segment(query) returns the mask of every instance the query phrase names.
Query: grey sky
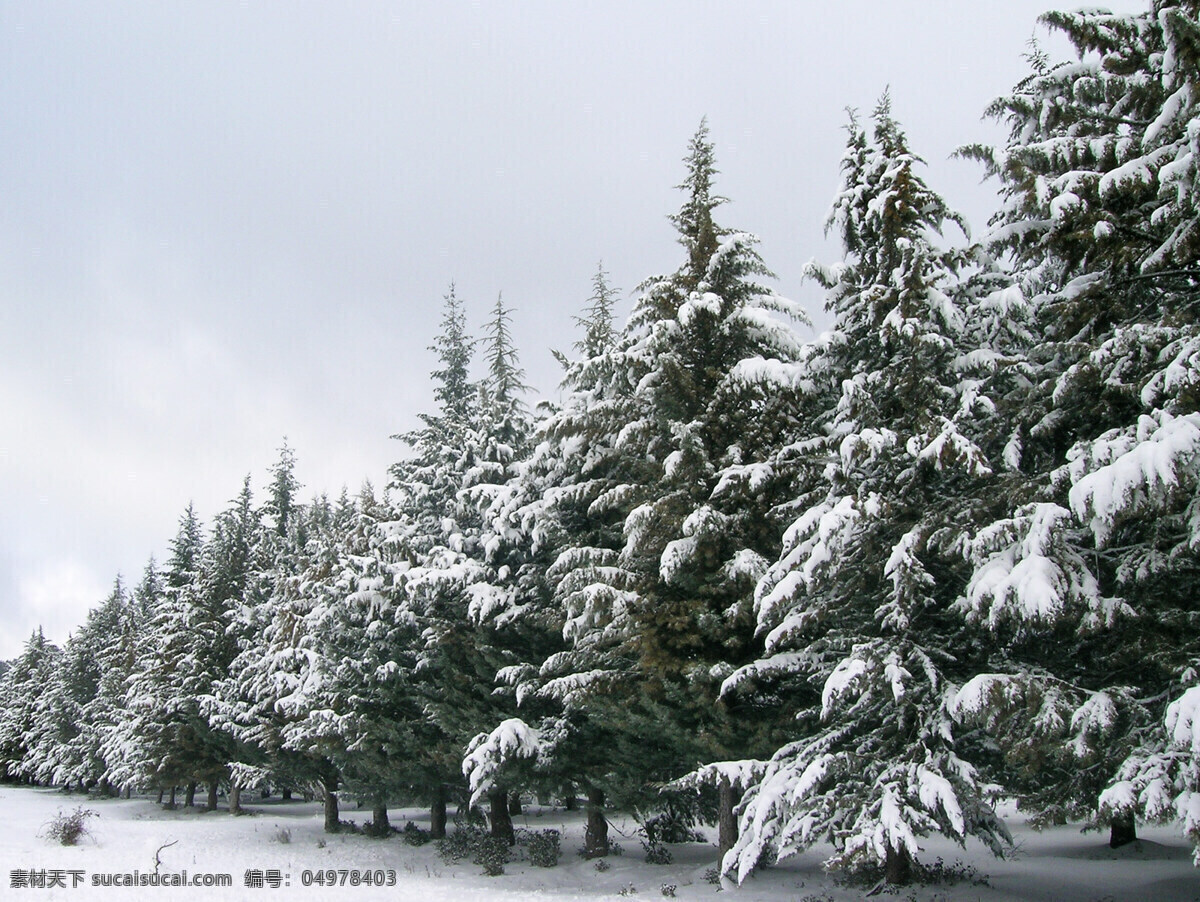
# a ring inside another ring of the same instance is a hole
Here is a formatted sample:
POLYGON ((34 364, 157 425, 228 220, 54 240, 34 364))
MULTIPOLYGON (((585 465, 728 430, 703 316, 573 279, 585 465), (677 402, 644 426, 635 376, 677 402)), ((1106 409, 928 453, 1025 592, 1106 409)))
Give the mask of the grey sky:
POLYGON ((0 5, 0 643, 0 658, 11 657, 39 622, 60 642, 121 573, 133 583, 152 552, 161 560, 189 499, 206 522, 235 496, 247 472, 259 491, 285 434, 297 454, 305 494, 376 483, 402 448, 388 436, 412 427, 431 402, 428 351, 447 286, 454 279, 476 329, 499 291, 516 310, 514 329, 531 384, 551 396, 558 376, 548 348, 567 348, 600 258, 627 297, 644 277, 676 268, 680 253, 665 215, 676 210, 686 142, 706 114, 718 155, 724 224, 754 232, 783 293, 819 306, 819 296, 798 278, 804 261, 837 253, 821 229, 837 180, 847 105, 869 110, 886 86, 932 183, 981 230, 994 201, 974 164, 946 159, 957 144, 1000 137, 981 110, 1026 72, 1021 55, 1048 0, 764 2, 112 3, 10 2, 0 5))

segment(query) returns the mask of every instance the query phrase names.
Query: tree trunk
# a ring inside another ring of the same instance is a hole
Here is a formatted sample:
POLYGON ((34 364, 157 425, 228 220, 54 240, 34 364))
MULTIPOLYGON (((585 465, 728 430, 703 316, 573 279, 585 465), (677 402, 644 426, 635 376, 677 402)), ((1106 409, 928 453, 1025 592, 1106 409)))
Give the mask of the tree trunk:
POLYGON ((240 802, 241 794, 241 788, 238 783, 234 782, 230 785, 229 800, 229 809, 231 814, 241 814, 242 810, 240 802))
POLYGON ((208 788, 206 810, 211 811, 217 809, 218 795, 218 781, 209 781, 208 788))
POLYGON ((489 803, 490 831, 491 836, 504 840, 510 846, 515 845, 515 835, 511 818, 509 813, 507 791, 500 789, 494 789, 488 792, 489 803))
POLYGON ((196 787, 197 789, 197 783, 194 781, 187 783, 186 796, 186 802, 185 800, 186 807, 190 808, 194 806, 196 787))
POLYGON ((889 844, 886 851, 885 868, 885 879, 888 884, 895 885, 907 885, 911 880, 911 859, 906 848, 894 848, 889 844))
POLYGON ((161 787, 159 787, 157 795, 157 804, 162 805, 164 796, 164 789, 161 787))
POLYGON ((338 799, 337 795, 338 777, 332 766, 329 766, 322 778, 321 786, 324 805, 324 830, 328 833, 340 833, 340 825, 338 799))
POLYGON ((289 788, 283 788, 281 792, 281 801, 290 801, 292 798, 292 790, 289 788))
POLYGON ((430 830, 432 839, 444 839, 446 834, 447 810, 446 788, 444 784, 439 783, 434 787, 430 810, 430 830))
POLYGON ((170 791, 168 806, 169 809, 174 810, 176 807, 176 801, 177 787, 172 784, 170 791))
POLYGON ((1136 826, 1134 816, 1130 814, 1115 818, 1111 821, 1109 846, 1114 849, 1136 841, 1136 826))
POLYGON ((122 793, 123 794, 123 798, 127 800, 131 798, 131 785, 127 783, 124 785, 122 793))
POLYGON ((390 825, 387 806, 385 800, 380 799, 375 802, 373 807, 372 834, 379 837, 386 837, 390 832, 390 825))
POLYGON ((510 794, 508 804, 508 812, 510 816, 520 816, 522 813, 522 808, 520 794, 514 791, 510 794))
POLYGON ((567 786, 564 792, 564 806, 567 811, 576 811, 578 806, 574 786, 567 786))
POLYGON ((738 824, 733 812, 738 800, 738 795, 727 777, 722 777, 718 787, 719 803, 718 819, 719 839, 719 854, 718 869, 720 869, 726 855, 734 846, 738 837, 738 824))
POLYGON ((587 797, 587 817, 585 835, 585 858, 589 859, 607 856, 609 851, 608 832, 608 825, 604 811, 604 803, 605 799, 603 790, 595 787, 589 787, 587 797))

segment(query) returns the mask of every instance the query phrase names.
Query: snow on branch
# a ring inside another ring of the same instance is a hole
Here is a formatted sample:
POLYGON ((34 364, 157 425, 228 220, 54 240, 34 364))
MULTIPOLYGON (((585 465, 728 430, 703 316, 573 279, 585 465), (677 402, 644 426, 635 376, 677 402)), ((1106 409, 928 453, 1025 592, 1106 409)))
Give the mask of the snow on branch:
POLYGON ((753 759, 722 761, 706 764, 666 785, 667 789, 696 790, 706 786, 718 786, 724 780, 737 792, 743 792, 762 778, 768 766, 767 762, 753 759))
POLYGON ((1070 608, 1081 607, 1084 613, 1079 626, 1085 630, 1111 626, 1121 616, 1133 616, 1133 610, 1121 600, 1102 596, 1098 582, 1080 553, 1059 534, 1072 526, 1071 512, 1054 503, 1034 503, 1019 508, 1013 517, 1002 520, 982 530, 971 543, 970 556, 977 564, 963 596, 955 606, 971 620, 982 621, 993 630, 1007 620, 1050 623, 1064 616, 1070 608))
POLYGON ((1181 697, 1169 705, 1165 718, 1165 727, 1172 742, 1175 746, 1188 751, 1195 756, 1200 754, 1200 687, 1191 687, 1181 697))
POLYGON ((462 765, 462 772, 467 779, 471 793, 469 804, 473 806, 491 789, 504 769, 518 761, 537 761, 545 745, 541 733, 518 718, 509 718, 489 733, 479 733, 469 744, 462 765))
POLYGON ((1113 430, 1086 446, 1077 446, 1069 453, 1071 473, 1074 482, 1069 497, 1072 509, 1079 518, 1087 522, 1098 544, 1104 544, 1122 518, 1132 514, 1150 514, 1168 505, 1177 491, 1192 489, 1200 479, 1200 413, 1177 417, 1159 411, 1156 416, 1142 416, 1133 430, 1113 430))

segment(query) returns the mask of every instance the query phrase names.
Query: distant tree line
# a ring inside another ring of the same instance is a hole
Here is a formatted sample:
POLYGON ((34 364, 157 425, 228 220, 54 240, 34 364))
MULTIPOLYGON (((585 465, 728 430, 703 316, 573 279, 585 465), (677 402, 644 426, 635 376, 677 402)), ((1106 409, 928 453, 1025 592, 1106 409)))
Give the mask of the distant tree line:
POLYGON ((1200 3, 1154 0, 1144 14, 1049 13, 1042 20, 1072 41, 1079 58, 1056 65, 1034 48, 1027 77, 986 111, 1009 129, 1004 147, 964 147, 998 183, 1002 203, 979 242, 927 182, 886 95, 865 121, 852 115, 829 227, 842 239, 843 259, 805 270, 823 288, 833 328, 810 341, 797 333, 804 311, 776 293, 754 237, 719 223, 714 150, 703 123, 690 143, 675 226, 684 253, 677 270, 642 282, 623 326, 613 314, 620 295, 598 269, 556 402, 531 412, 504 301, 498 298, 479 339, 469 335, 463 302, 450 286, 435 344, 434 408, 411 433, 383 491, 301 501, 292 451, 285 445, 260 502, 249 482, 206 528, 189 507, 163 565, 151 561, 136 586, 121 581, 60 649, 36 632, 0 678, 0 765, 9 779, 186 796, 239 811, 243 793, 262 787, 317 793, 336 832, 340 792, 371 804, 382 832, 390 803, 428 804, 434 836, 445 834, 448 804, 484 807, 495 835, 512 839, 511 805, 521 797, 587 798, 587 855, 608 854, 606 809, 631 810, 659 840, 683 837, 696 822, 719 823, 723 873, 735 878, 822 841, 833 844, 833 866, 881 868, 892 883, 912 878, 920 836, 975 837, 999 852, 1010 839, 992 804, 1003 794, 1044 824, 1076 819, 1109 827, 1114 845, 1134 838, 1137 821, 1175 820, 1200 845, 1200 209, 1200 3))

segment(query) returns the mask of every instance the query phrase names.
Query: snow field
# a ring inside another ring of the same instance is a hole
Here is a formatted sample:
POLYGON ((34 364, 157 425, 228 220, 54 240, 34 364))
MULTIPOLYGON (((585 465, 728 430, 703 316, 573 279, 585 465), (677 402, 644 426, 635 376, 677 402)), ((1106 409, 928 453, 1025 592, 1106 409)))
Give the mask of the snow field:
MULTIPOLYGON (((663 884, 674 884, 677 900, 713 899, 719 891, 732 902, 842 902, 864 898, 866 888, 840 886, 820 866, 830 849, 818 849, 752 876, 741 888, 712 886, 703 877, 717 857, 714 845, 699 843, 670 846, 674 861, 665 867, 645 863, 633 819, 614 817, 610 837, 624 848, 603 873, 575 853, 582 845, 583 813, 534 808, 515 819, 518 828, 563 830, 562 857, 557 868, 538 868, 525 861, 510 862, 503 877, 488 878, 469 860, 445 865, 433 844, 413 848, 396 835, 384 841, 359 834, 324 835, 318 804, 269 800, 249 804, 250 816, 232 818, 225 809, 164 811, 151 800, 90 800, 48 789, 2 787, 0 801, 5 815, 0 831, 0 862, 5 898, 49 900, 125 899, 163 896, 191 902, 261 898, 406 902, 441 900, 615 900, 631 883, 640 899, 661 899, 663 884), (232 887, 157 887, 121 888, 92 886, 92 874, 153 874, 156 852, 162 861, 161 873, 229 873, 232 887), (315 872, 329 869, 394 870, 395 886, 302 886, 303 870, 315 872), (48 820, 80 806, 97 812, 80 846, 60 847, 41 835, 48 820), (39 889, 12 889, 13 870, 83 870, 85 885, 39 889), (250 888, 243 882, 247 869, 278 869, 291 886, 250 888)), ((924 863, 940 857, 960 871, 972 867, 989 882, 903 888, 890 898, 937 902, 1190 902, 1200 898, 1200 874, 1191 866, 1191 850, 1173 827, 1140 829, 1141 841, 1116 852, 1106 846, 1104 833, 1082 834, 1071 825, 1034 834, 1012 810, 1005 812, 1017 842, 1012 860, 996 860, 977 842, 964 849, 935 836, 922 842, 924 863)), ((413 809, 392 809, 392 824, 401 828, 408 819, 426 827, 426 813, 413 809)), ((370 813, 348 805, 342 819, 365 824, 370 813)))

